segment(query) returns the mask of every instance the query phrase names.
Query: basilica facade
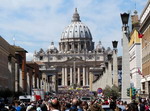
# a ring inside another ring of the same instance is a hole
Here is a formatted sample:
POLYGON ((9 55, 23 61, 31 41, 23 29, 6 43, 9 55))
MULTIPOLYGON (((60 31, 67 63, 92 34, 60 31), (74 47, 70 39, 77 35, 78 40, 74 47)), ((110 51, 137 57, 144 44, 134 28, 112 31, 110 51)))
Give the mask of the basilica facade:
POLYGON ((108 53, 112 53, 112 51, 109 47, 105 50, 100 41, 95 47, 90 29, 83 23, 81 22, 80 17, 77 11, 77 9, 76 8, 71 21, 71 24, 66 27, 62 33, 60 38, 59 45, 59 49, 54 46, 54 42, 52 42, 47 50, 40 49, 40 50, 35 52, 34 55, 34 61, 38 63, 39 63, 41 71, 43 71, 43 73, 47 73, 47 75, 55 75, 55 79, 57 80, 52 82, 56 82, 59 87, 64 86, 70 87, 74 86, 81 87, 85 86, 89 87, 90 81, 89 77, 89 72, 90 68, 92 68, 96 67, 104 69, 105 65, 105 62, 108 61, 107 58, 108 53), (55 71, 50 70, 55 67, 55 71))

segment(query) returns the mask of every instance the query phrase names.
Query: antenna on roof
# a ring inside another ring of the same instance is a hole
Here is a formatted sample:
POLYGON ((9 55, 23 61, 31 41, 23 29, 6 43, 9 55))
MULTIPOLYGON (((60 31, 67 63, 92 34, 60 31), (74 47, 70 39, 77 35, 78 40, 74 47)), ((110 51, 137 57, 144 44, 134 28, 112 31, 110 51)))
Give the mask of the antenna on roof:
POLYGON ((136 0, 135 2, 135 11, 136 9, 136 0))
POLYGON ((13 44, 15 47, 15 43, 16 39, 15 41, 15 36, 14 34, 13 40, 13 44))

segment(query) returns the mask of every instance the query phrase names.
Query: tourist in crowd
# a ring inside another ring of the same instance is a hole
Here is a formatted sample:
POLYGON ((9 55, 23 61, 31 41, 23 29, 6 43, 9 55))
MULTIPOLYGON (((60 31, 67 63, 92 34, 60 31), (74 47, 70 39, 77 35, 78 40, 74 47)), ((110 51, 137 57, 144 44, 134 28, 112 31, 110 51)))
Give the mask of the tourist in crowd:
POLYGON ((53 100, 52 98, 49 102, 49 110, 52 111, 60 111, 60 106, 59 102, 55 97, 53 100))
POLYGON ((20 101, 16 100, 15 103, 15 107, 16 111, 21 111, 20 101))
POLYGON ((13 102, 9 104, 5 104, 4 102, 0 102, 0 111, 104 111, 103 107, 108 106, 109 109, 113 111, 150 111, 150 104, 149 99, 139 99, 139 105, 138 102, 134 100, 130 103, 124 102, 119 100, 114 100, 113 98, 109 98, 109 101, 107 97, 99 97, 92 95, 89 94, 89 91, 60 91, 58 94, 54 95, 50 95, 46 96, 44 100, 41 100, 29 102, 22 102, 18 100, 11 101, 13 102), (85 100, 81 97, 90 97, 94 99, 89 100, 85 100))

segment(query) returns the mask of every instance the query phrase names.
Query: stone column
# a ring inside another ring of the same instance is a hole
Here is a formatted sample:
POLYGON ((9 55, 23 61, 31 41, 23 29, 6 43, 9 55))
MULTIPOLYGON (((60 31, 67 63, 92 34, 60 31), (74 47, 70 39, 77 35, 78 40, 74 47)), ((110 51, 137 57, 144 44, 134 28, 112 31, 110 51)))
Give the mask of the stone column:
POLYGON ((80 65, 78 68, 78 85, 80 86, 81 77, 80 70, 80 65))
POLYGON ((90 41, 90 50, 92 50, 92 41, 90 41))
POLYGON ((27 93, 30 94, 30 79, 29 81, 30 76, 29 78, 30 73, 28 71, 27 74, 27 93))
POLYGON ((125 101, 129 102, 130 101, 130 97, 127 96, 127 88, 130 88, 130 71, 129 56, 129 51, 128 42, 129 44, 128 40, 128 36, 129 32, 128 31, 128 27, 124 26, 123 27, 123 31, 122 29, 123 35, 123 41, 122 42, 123 48, 122 63, 122 86, 121 97, 123 101, 125 101))
POLYGON ((73 71, 74 69, 73 78, 73 83, 75 86, 76 82, 76 70, 75 61, 74 59, 73 68, 74 66, 73 71))
POLYGON ((67 53, 68 49, 68 43, 66 41, 65 46, 65 50, 67 53))
POLYGON ((89 68, 87 66, 86 68, 86 85, 89 85, 89 74, 88 71, 89 73, 89 68))
POLYGON ((113 85, 116 85, 118 88, 118 70, 117 57, 117 50, 114 49, 113 52, 113 85))
POLYGON ((110 60, 108 63, 108 79, 109 77, 108 82, 108 84, 111 88, 112 86, 112 66, 111 68, 112 65, 110 60))
POLYGON ((65 67, 65 86, 68 86, 68 82, 67 71, 67 67, 65 67))
POLYGON ((145 94, 149 94, 149 86, 148 81, 145 81, 145 94))
POLYGON ((45 80, 41 79, 41 89, 44 89, 44 81, 45 80))
POLYGON ((75 45, 73 41, 72 46, 72 50, 75 51, 75 46, 73 45, 75 45))
POLYGON ((90 91, 93 91, 93 74, 94 73, 90 72, 90 79, 89 77, 90 85, 90 91))
POLYGON ((83 86, 87 85, 86 84, 86 76, 85 65, 83 68, 83 86))
POLYGON ((73 70, 71 66, 70 69, 70 85, 73 85, 73 70))
POLYGON ((19 77, 19 68, 18 63, 15 63, 15 92, 18 92, 19 90, 19 82, 18 77, 19 79, 18 75, 19 77))
POLYGON ((79 49, 81 52, 81 41, 79 44, 79 49))
POLYGON ((37 76, 37 88, 41 88, 39 86, 39 78, 37 76))
POLYGON ((64 87, 65 83, 65 75, 64 68, 62 68, 62 84, 64 87))
POLYGON ((63 45, 61 41, 61 51, 63 51, 63 45))
POLYGON ((22 72, 20 68, 19 71, 19 88, 20 86, 19 91, 22 91, 23 87, 22 74, 22 72))
POLYGON ((53 86, 52 84, 52 90, 56 91, 56 74, 52 76, 52 82, 53 86))
POLYGON ((80 51, 80 43, 78 43, 78 54, 80 51))
POLYGON ((64 43, 62 43, 61 47, 62 45, 62 52, 66 51, 65 50, 64 47, 64 43))
POLYGON ((85 40, 84 43, 84 49, 87 49, 86 42, 85 40))

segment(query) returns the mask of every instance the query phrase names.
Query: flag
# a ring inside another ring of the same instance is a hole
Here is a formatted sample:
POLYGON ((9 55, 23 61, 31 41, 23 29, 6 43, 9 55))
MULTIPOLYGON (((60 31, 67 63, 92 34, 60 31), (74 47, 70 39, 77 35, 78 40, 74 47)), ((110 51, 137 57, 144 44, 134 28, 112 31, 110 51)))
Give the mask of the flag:
POLYGON ((138 67, 138 72, 140 76, 141 74, 144 78, 144 76, 138 67))
POLYGON ((143 38, 144 34, 143 34, 139 32, 138 31, 138 36, 139 38, 143 38))

